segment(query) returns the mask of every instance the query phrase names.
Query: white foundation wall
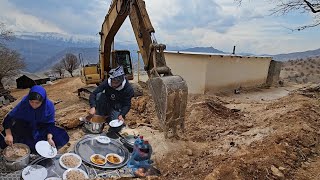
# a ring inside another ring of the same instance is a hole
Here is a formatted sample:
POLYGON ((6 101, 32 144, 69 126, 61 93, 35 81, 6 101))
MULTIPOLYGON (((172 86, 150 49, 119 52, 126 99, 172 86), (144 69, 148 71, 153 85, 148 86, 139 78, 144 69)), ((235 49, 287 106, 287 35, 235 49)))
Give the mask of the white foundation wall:
POLYGON ((230 90, 241 87, 250 87, 265 84, 267 79, 269 66, 272 59, 271 57, 249 57, 245 56, 223 55, 210 54, 190 53, 165 52, 165 57, 168 65, 172 70, 173 74, 182 76, 187 81, 189 93, 194 94, 212 93, 221 91, 230 90))
POLYGON ((169 54, 165 53, 165 56, 167 64, 171 69, 173 74, 175 75, 179 75, 185 79, 183 80, 186 80, 188 87, 188 92, 190 93, 197 94, 201 94, 205 91, 206 79, 206 72, 205 70, 207 65, 207 61, 205 60, 201 60, 197 61, 191 56, 185 56, 181 57, 180 55, 176 54, 169 54))

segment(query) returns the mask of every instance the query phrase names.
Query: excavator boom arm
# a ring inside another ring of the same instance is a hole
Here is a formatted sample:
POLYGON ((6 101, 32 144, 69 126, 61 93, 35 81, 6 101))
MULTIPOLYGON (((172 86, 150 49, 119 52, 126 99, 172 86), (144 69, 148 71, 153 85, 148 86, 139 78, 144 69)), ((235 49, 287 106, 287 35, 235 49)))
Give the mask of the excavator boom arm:
POLYGON ((162 44, 157 43, 153 35, 155 31, 152 25, 147 12, 144 0, 113 0, 109 10, 102 25, 102 28, 100 33, 101 37, 100 52, 100 66, 102 79, 104 79, 106 72, 108 72, 112 66, 110 66, 111 48, 114 38, 127 16, 129 16, 139 49, 143 59, 145 67, 149 77, 148 86, 155 103, 157 115, 165 132, 166 137, 170 128, 175 136, 178 125, 183 129, 184 125, 184 120, 187 101, 188 90, 186 82, 184 81, 182 77, 172 74, 171 69, 166 64, 164 53, 166 46, 162 44))

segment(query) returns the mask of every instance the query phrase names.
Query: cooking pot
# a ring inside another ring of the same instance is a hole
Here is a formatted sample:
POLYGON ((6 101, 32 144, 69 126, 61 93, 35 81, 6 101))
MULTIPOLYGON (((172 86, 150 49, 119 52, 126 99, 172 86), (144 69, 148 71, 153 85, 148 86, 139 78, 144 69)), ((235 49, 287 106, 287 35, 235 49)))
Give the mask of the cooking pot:
POLYGON ((8 146, 4 149, 3 154, 4 159, 6 167, 12 170, 17 171, 15 170, 20 170, 24 168, 29 164, 30 158, 30 149, 27 145, 20 143, 16 143, 12 146, 14 146, 14 148, 18 148, 17 147, 26 149, 27 150, 27 154, 25 156, 17 158, 11 158, 6 156, 7 152, 9 151, 13 151, 12 147, 10 146, 8 146))
POLYGON ((90 115, 86 117, 85 120, 81 120, 84 121, 84 125, 83 125, 85 129, 91 133, 95 134, 99 134, 103 131, 106 119, 106 117, 105 116, 95 115, 90 115))
POLYGON ((117 119, 116 119, 114 120, 113 120, 109 122, 109 127, 108 131, 110 132, 117 133, 121 131, 125 126, 123 123, 124 122, 117 119))

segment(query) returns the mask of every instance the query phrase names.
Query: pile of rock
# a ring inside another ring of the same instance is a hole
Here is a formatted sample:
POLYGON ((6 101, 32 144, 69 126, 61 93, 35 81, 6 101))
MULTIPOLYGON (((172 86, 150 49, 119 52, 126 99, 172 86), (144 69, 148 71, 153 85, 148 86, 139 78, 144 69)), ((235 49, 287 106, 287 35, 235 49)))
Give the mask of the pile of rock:
POLYGON ((16 99, 9 93, 11 92, 7 90, 2 87, 0 87, 0 107, 2 107, 4 105, 10 104, 8 103, 15 101, 16 99))

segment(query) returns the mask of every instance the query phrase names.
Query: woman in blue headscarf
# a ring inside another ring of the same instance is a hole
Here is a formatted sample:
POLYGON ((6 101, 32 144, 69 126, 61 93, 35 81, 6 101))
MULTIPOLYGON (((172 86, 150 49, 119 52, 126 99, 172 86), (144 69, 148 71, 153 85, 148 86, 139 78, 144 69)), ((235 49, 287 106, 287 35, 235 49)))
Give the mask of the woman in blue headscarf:
POLYGON ((69 140, 69 136, 65 130, 55 126, 55 113, 54 104, 47 97, 46 90, 41 86, 36 85, 32 87, 28 95, 24 97, 21 101, 5 118, 3 123, 5 138, 4 140, 2 136, 0 136, 0 146, 3 150, 8 144, 10 146, 14 143, 21 143, 25 144, 29 146, 32 152, 35 152, 35 144, 39 141, 43 140, 47 140, 51 146, 58 148, 58 149, 65 145, 69 140))

